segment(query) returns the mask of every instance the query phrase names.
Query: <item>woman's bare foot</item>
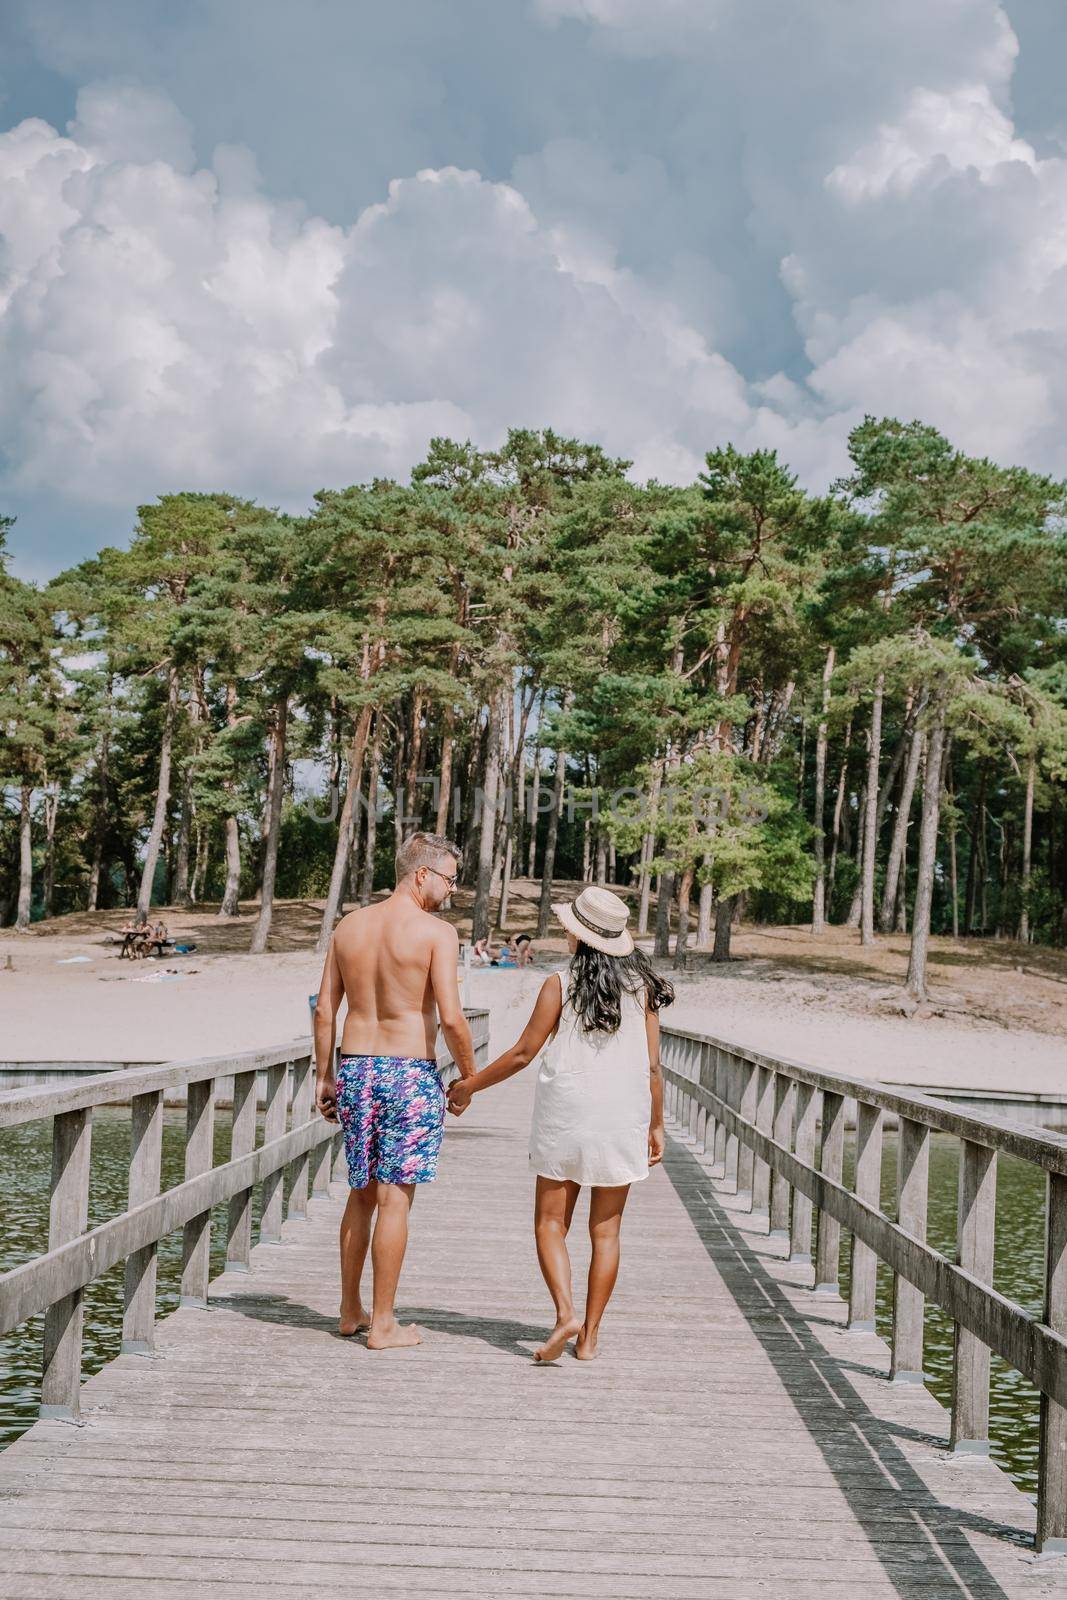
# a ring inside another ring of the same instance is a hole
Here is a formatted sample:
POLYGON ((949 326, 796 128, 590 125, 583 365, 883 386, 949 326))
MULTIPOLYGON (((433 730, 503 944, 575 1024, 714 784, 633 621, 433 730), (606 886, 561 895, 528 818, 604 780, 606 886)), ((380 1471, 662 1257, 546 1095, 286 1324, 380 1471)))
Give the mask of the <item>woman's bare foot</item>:
POLYGON ((395 1321, 376 1330, 372 1322, 367 1340, 367 1349, 375 1349, 407 1348, 421 1344, 421 1335, 414 1325, 402 1325, 395 1321))
POLYGON ((361 1305, 357 1305, 356 1310, 352 1313, 347 1313, 342 1309, 339 1316, 338 1333, 345 1338, 369 1330, 371 1322, 369 1314, 364 1311, 361 1305))
POLYGON ((587 1337, 584 1324, 579 1331, 574 1353, 576 1358, 582 1360, 595 1360, 599 1354, 597 1343, 598 1335, 597 1331, 587 1337))
POLYGON ((544 1344, 534 1351, 533 1356, 534 1361, 543 1363, 555 1361, 563 1352, 568 1342, 579 1331, 580 1323, 575 1315, 568 1318, 558 1320, 544 1344))

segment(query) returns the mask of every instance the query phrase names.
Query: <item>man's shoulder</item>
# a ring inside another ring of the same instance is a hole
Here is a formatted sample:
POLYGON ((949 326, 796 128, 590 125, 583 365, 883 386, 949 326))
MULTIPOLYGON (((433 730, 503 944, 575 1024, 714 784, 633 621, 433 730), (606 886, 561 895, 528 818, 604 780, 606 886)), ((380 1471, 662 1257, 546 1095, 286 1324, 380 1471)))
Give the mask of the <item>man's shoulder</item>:
POLYGON ((434 940, 452 948, 458 949, 459 941, 458 931, 455 925, 432 913, 423 911, 421 914, 428 933, 434 940))

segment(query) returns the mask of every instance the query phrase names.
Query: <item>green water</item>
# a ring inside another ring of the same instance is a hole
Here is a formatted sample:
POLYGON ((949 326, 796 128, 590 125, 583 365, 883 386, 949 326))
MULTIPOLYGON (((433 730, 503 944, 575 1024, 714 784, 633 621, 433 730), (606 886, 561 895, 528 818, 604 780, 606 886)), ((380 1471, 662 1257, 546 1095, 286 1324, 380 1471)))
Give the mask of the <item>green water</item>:
MULTIPOLYGON (((0 1271, 9 1269, 47 1250, 52 1126, 50 1119, 0 1131, 0 1271)), ((31 1319, 0 1339, 0 1448, 11 1442, 35 1421, 39 1402, 43 1315, 31 1319)), ((118 1106, 94 1110, 88 1226, 93 1227, 124 1211, 127 1202, 130 1144, 130 1108, 118 1106)), ((119 1353, 124 1295, 124 1266, 121 1262, 86 1287, 84 1294, 83 1375, 90 1376, 119 1353)), ((176 1308, 180 1290, 182 1235, 180 1230, 161 1240, 158 1252, 157 1311, 160 1316, 176 1308)), ((162 1187, 167 1190, 184 1179, 185 1109, 165 1109, 162 1148, 162 1187)), ((225 1267, 225 1203, 212 1211, 211 1275, 225 1267)), ((231 1135, 229 1110, 217 1109, 214 1136, 214 1165, 229 1160, 231 1135)), ((261 1205, 261 1187, 253 1190, 253 1242, 257 1238, 261 1205)), ((260 1115, 256 1143, 264 1137, 260 1115)))
MULTIPOLYGON (((998 1164, 995 1287, 1033 1314, 1041 1312, 1044 1263, 1044 1174, 1034 1166, 1002 1155, 998 1164)), ((46 1250, 52 1125, 47 1121, 0 1132, 0 1271, 46 1250)), ((992 1363, 990 1432, 993 1457, 1025 1490, 1036 1492, 1038 1428, 1038 1392, 994 1356, 992 1363)), ((43 1318, 37 1317, 0 1340, 0 1447, 18 1437, 37 1417, 43 1318)), ((101 1108, 94 1113, 89 1218, 91 1227, 125 1209, 130 1135, 129 1108, 101 1108)), ((84 1373, 92 1374, 120 1351, 124 1271, 121 1263, 85 1290, 84 1373)), ((928 1242, 952 1258, 955 1250, 958 1143, 947 1136, 931 1136, 928 1242)), ((946 1407, 951 1399, 952 1323, 938 1308, 927 1306, 925 1364, 930 1389, 946 1407)), ((161 1315, 177 1306, 181 1263, 180 1231, 160 1243, 157 1305, 161 1315)), ((165 1112, 163 1143, 163 1187, 169 1187, 183 1180, 185 1110, 178 1108, 165 1112)), ((897 1141, 889 1132, 883 1149, 882 1204, 893 1216, 897 1141)), ((879 1264, 877 1327, 887 1339, 891 1326, 892 1274, 879 1264)), ((222 1270, 225 1251, 225 1205, 212 1212, 211 1273, 222 1270)), ((229 1114, 220 1110, 215 1125, 215 1163, 229 1159, 229 1114)), ((848 1294, 848 1235, 842 1250, 841 1292, 848 1294)), ((854 1148, 851 1134, 846 1146, 846 1179, 850 1182, 854 1148)), ((260 1190, 254 1191, 253 1238, 258 1230, 260 1190)))

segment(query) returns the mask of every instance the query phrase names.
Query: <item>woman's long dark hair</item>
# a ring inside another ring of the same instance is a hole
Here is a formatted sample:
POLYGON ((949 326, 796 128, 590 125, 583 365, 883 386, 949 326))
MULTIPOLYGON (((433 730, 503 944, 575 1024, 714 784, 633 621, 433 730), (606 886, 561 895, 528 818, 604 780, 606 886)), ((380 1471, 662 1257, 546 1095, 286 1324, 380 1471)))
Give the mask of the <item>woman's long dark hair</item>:
POLYGON ((647 955, 637 947, 627 956, 609 956, 580 940, 570 963, 567 997, 584 1032, 615 1033, 621 1025, 623 991, 635 994, 647 989, 648 1007, 655 1012, 672 1003, 675 997, 673 985, 657 972, 647 955))

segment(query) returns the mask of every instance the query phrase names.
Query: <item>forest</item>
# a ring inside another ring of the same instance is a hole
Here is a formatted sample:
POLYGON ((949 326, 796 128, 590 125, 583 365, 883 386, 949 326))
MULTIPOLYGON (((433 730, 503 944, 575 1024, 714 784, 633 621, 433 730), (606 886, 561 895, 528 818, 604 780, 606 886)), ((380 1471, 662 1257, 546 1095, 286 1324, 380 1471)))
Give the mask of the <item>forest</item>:
POLYGON ((406 485, 385 479, 318 493, 304 518, 221 493, 170 493, 138 509, 132 535, 38 587, 16 579, 4 554, 10 518, 0 527, 0 924, 23 930, 70 910, 216 902, 220 918, 256 903, 250 950, 266 950, 276 896, 322 900, 321 947, 341 912, 390 884, 396 842, 415 825, 451 835, 465 851, 461 882, 472 895, 474 937, 508 925, 510 885, 540 879, 539 931, 548 931, 553 878, 608 881, 632 898, 640 931, 678 962, 694 947, 725 961, 738 921, 851 925, 866 945, 888 930, 910 934, 909 993, 924 998, 929 934, 1067 943, 1067 533, 1067 483, 963 454, 930 425, 867 417, 848 437, 850 471, 821 496, 806 492, 773 451, 714 448, 693 485, 639 484, 599 446, 544 432, 513 429, 497 451, 436 438, 406 485))

